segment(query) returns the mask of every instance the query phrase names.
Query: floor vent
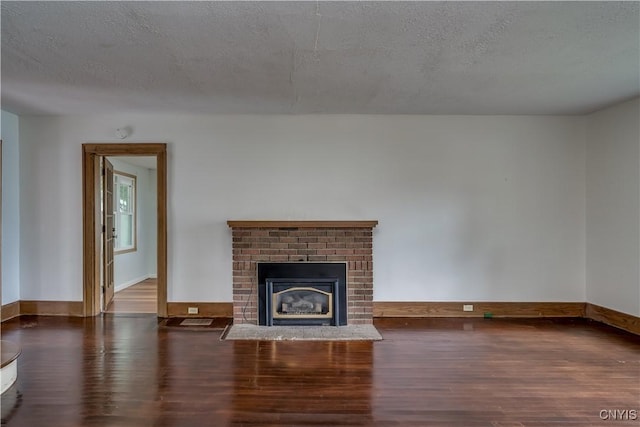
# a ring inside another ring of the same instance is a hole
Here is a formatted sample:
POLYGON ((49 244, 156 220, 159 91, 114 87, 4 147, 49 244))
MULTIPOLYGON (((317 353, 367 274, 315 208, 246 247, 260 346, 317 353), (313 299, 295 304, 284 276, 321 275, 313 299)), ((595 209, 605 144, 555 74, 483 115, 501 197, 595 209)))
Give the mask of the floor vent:
POLYGON ((182 326, 208 326, 212 324, 213 320, 214 319, 185 319, 179 324, 182 326))

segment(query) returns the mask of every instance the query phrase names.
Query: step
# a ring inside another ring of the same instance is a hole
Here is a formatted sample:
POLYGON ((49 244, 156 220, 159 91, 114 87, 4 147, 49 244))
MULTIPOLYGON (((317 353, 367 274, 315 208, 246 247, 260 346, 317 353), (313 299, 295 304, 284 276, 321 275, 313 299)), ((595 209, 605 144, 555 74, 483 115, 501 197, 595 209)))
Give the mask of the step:
POLYGON ((0 340, 0 395, 8 389, 14 384, 17 378, 17 360, 21 352, 20 346, 10 341, 4 340, 0 340))

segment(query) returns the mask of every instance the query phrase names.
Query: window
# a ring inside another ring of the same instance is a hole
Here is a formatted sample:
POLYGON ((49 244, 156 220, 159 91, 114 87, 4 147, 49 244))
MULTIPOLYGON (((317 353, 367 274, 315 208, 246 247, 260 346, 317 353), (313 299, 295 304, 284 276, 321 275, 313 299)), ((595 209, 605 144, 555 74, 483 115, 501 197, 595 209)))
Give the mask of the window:
POLYGON ((114 171, 114 220, 116 233, 115 246, 115 251, 120 253, 125 252, 136 251, 136 177, 122 172, 114 171))

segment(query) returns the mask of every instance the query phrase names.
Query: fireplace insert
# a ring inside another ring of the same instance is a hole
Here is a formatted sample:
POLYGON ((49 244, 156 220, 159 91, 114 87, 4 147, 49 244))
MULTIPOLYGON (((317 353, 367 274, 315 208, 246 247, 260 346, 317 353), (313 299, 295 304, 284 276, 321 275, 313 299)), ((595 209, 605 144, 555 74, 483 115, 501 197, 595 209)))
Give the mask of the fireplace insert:
POLYGON ((346 313, 346 263, 258 263, 258 319, 260 325, 325 325, 338 326, 347 324, 346 313))

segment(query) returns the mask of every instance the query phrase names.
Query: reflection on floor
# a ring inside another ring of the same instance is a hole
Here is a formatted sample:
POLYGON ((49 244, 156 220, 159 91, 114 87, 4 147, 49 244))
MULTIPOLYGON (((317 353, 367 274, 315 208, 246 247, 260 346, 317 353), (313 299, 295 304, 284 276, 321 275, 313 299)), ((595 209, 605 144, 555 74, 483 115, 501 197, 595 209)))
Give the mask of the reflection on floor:
POLYGON ((115 293, 114 299, 105 312, 110 313, 157 313, 157 279, 150 278, 129 287, 121 291, 115 293))

